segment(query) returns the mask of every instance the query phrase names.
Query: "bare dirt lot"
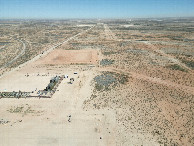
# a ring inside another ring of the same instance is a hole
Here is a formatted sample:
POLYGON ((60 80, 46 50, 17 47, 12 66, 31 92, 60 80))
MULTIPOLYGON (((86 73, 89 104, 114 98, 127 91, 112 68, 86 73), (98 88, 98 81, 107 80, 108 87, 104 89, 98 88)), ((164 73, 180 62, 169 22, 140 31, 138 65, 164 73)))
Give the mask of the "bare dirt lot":
POLYGON ((44 58, 37 62, 40 64, 96 64, 98 63, 98 59, 97 55, 98 51, 96 50, 89 49, 85 50, 67 50, 57 49, 50 53, 44 58))
MULTIPOLYGON (((93 79, 94 73, 92 70, 82 71, 77 68, 73 69, 63 69, 63 71, 57 70, 61 68, 55 66, 54 68, 56 74, 65 73, 69 75, 69 77, 75 77, 75 82, 72 84, 68 84, 69 79, 64 79, 51 99, 40 99, 36 98, 26 99, 2 99, 0 104, 1 108, 1 119, 2 121, 0 127, 1 131, 0 135, 1 145, 6 146, 12 146, 14 141, 14 145, 22 145, 26 146, 31 145, 43 145, 47 146, 50 145, 54 146, 63 145, 79 145, 83 146, 88 145, 100 145, 104 146, 111 145, 109 146, 115 145, 115 115, 114 111, 108 111, 101 110, 87 111, 83 110, 82 106, 85 99, 90 97, 91 93, 91 87, 89 82, 93 79), (73 72, 78 71, 79 75, 74 75, 73 72), (4 121, 8 121, 7 123, 3 123, 4 121)), ((46 68, 42 68, 40 69, 36 68, 34 72, 42 74, 46 68)), ((19 86, 26 86, 26 82, 21 82, 19 86)), ((39 81, 34 81, 43 85, 42 79, 39 81)), ((51 70, 50 74, 54 75, 51 70)), ((33 86, 33 84, 28 86, 33 86)), ((17 75, 14 77, 18 77, 17 75)), ((34 79, 37 77, 33 77, 34 79)))

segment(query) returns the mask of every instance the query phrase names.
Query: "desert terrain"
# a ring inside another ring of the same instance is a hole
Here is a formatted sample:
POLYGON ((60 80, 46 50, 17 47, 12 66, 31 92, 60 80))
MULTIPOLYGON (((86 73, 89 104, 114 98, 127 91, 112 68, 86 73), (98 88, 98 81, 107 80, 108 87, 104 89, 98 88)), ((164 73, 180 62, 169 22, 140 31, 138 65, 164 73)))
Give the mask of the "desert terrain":
POLYGON ((194 69, 194 18, 162 18, 164 19, 93 20, 0 20, 0 90, 1 94, 0 101, 0 145, 5 146, 40 146, 159 146, 192 146, 194 142, 194 69), (15 92, 21 93, 28 92, 29 96, 4 96, 4 93, 12 93, 15 92))

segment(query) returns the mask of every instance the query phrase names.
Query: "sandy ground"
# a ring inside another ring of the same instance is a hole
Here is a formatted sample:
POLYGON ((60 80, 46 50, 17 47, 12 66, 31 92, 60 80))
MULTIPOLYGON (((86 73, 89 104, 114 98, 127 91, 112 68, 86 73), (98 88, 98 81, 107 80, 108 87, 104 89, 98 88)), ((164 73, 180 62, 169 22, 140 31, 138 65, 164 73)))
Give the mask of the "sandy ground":
MULTIPOLYGON (((1 133, 0 132, 1 145, 5 146, 14 144, 18 146, 23 145, 70 145, 74 146, 75 145, 83 146, 88 145, 100 146, 115 145, 115 137, 114 133, 115 125, 115 115, 114 111, 102 111, 98 110, 94 111, 84 111, 82 107, 83 101, 91 96, 92 86, 90 86, 90 83, 93 78, 96 72, 92 70, 82 71, 78 71, 78 75, 74 75, 73 72, 78 70, 67 69, 63 69, 60 73, 65 73, 69 75, 69 77, 74 77, 76 81, 72 84, 68 84, 69 79, 64 79, 51 99, 38 99, 34 98, 28 99, 1 99, 0 102, 1 119, 5 119, 11 122, 5 125, 0 125, 1 133), (27 106, 33 109, 33 112, 24 114, 23 112, 15 113, 10 113, 8 110, 15 107, 20 107, 20 106, 25 108, 27 106), (68 121, 70 118, 70 122, 68 121)), ((33 65, 27 67, 20 70, 15 73, 10 74, 7 78, 1 80, 1 88, 6 80, 7 81, 6 88, 10 87, 9 90, 14 90, 21 89, 22 86, 25 91, 30 87, 42 88, 45 84, 49 82, 49 78, 53 75, 50 71, 51 76, 41 76, 48 69, 43 67, 39 68, 38 67, 33 71, 33 65), (25 77, 26 71, 30 72, 28 79, 29 85, 25 77), (36 78, 38 73, 40 74, 41 79, 36 78), (14 86, 10 85, 11 80, 13 80, 14 86), (20 79, 24 79, 23 81, 19 82, 20 79), (14 80, 17 78, 18 80, 14 80)), ((35 88, 31 88, 30 90, 35 88)))
POLYGON ((40 59, 40 61, 38 61, 38 63, 43 64, 96 64, 98 63, 98 59, 97 55, 98 51, 96 50, 86 49, 88 50, 67 50, 57 49, 50 53, 44 58, 40 59))
POLYGON ((24 145, 22 146, 37 145, 53 145, 84 146, 88 145, 93 146, 111 146, 116 145, 115 137, 116 123, 115 112, 110 110, 99 110, 87 111, 82 108, 84 100, 91 97, 93 85, 91 87, 91 82, 97 72, 88 66, 64 66, 59 64, 84 63, 97 64, 97 50, 75 50, 77 51, 69 50, 56 50, 37 61, 28 63, 27 65, 8 74, 0 79, 0 87, 1 91, 28 91, 28 92, 45 89, 51 78, 56 75, 61 75, 68 74, 70 79, 72 76, 76 81, 72 84, 68 84, 69 79, 64 79, 51 99, 28 98, 30 99, 11 99, 1 98, 0 103, 1 121, 10 121, 5 124, 0 124, 0 140, 2 146, 12 146, 13 144, 17 146, 24 145), (11 112, 11 109, 14 109, 22 107, 22 110, 18 112, 11 112), (78 74, 74 74, 74 72, 78 72, 78 74))
MULTIPOLYGON (((145 74, 120 68, 110 67, 103 67, 99 65, 99 61, 105 57, 102 54, 99 50, 86 49, 80 50, 66 50, 58 48, 58 46, 65 47, 67 40, 49 49, 25 64, 13 70, 0 78, 0 91, 26 91, 43 90, 48 84, 50 79, 57 75, 69 75, 69 79, 63 79, 52 98, 46 99, 41 98, 17 99, 0 99, 0 137, 1 145, 5 146, 20 145, 63 146, 115 146, 113 145, 124 146, 143 145, 152 146, 161 145, 153 134, 161 134, 163 131, 157 131, 158 125, 165 129, 164 135, 169 138, 179 142, 179 144, 187 144, 190 137, 182 137, 181 132, 186 133, 187 128, 183 128, 184 124, 190 126, 191 124, 187 122, 187 118, 190 119, 190 115, 183 114, 181 118, 178 113, 185 113, 182 109, 188 110, 190 105, 189 102, 193 93, 193 87, 177 83, 167 79, 165 80, 158 77, 152 77, 145 74), (102 73, 102 71, 110 71, 116 73, 126 73, 129 77, 129 81, 125 84, 108 92, 103 91, 98 93, 94 91, 93 78, 102 73), (184 97, 183 102, 177 99, 171 97, 171 93, 175 97, 184 97), (75 80, 72 84, 67 83, 72 76, 75 80), (79 74, 74 74, 75 71, 79 74), (96 94, 95 98, 92 97, 96 94)), ((114 33, 109 28, 106 24, 102 26, 107 40, 118 40, 114 33)), ((169 58, 171 57, 160 52, 154 51, 154 47, 149 44, 154 53, 158 53, 169 58)), ((68 40, 71 40, 80 34, 78 34, 68 40)), ((123 59, 122 52, 119 53, 123 59)))

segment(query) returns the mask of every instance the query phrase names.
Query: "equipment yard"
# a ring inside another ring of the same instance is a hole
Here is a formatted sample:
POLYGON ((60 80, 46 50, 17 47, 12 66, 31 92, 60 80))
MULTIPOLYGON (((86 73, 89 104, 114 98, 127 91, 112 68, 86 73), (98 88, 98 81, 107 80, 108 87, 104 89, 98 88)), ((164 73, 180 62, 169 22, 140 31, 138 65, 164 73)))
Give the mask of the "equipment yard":
POLYGON ((181 18, 176 21, 173 19, 163 19, 160 21, 150 19, 118 20, 78 20, 50 21, 32 20, 26 21, 15 20, 11 21, 3 20, 0 21, 0 75, 0 90, 1 94, 0 101, 0 145, 5 146, 40 146, 139 146, 143 145, 148 146, 192 146, 194 142, 194 104, 194 42, 193 38, 194 32, 194 20, 189 18, 181 18), (2 96, 7 92, 14 92, 21 93, 28 92, 30 95, 23 98, 13 96, 9 97, 2 96))

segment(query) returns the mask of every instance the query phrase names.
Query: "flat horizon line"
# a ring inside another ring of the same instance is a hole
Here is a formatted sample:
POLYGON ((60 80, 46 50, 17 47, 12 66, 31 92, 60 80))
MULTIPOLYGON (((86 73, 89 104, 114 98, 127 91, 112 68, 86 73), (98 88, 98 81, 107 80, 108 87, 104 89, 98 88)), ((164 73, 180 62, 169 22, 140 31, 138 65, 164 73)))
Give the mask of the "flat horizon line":
POLYGON ((179 19, 190 18, 194 18, 194 16, 184 16, 176 17, 172 17, 168 16, 170 17, 133 17, 129 18, 131 17, 127 18, 0 18, 0 20, 119 20, 134 19, 171 19, 169 18, 174 19, 179 19))

